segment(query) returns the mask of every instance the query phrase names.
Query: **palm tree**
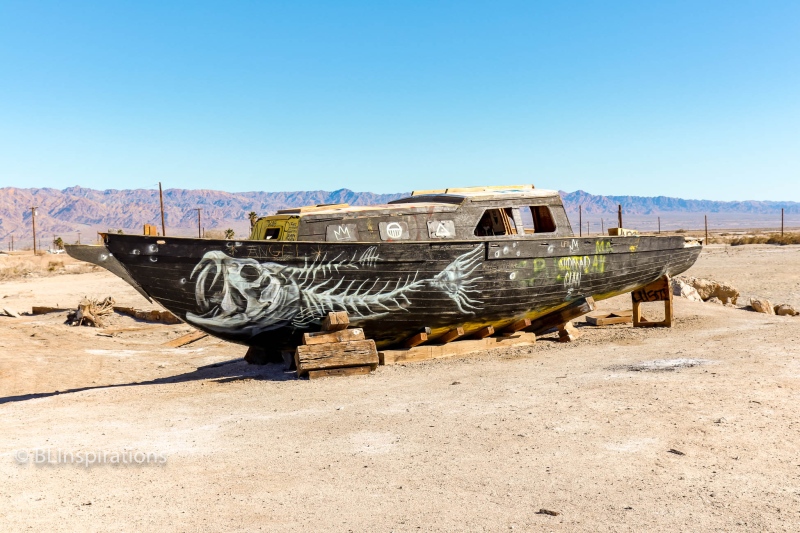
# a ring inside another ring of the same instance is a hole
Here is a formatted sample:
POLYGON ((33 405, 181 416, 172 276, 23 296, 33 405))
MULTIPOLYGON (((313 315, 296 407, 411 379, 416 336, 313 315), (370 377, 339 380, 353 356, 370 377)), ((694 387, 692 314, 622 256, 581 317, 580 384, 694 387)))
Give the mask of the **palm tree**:
POLYGON ((57 237, 59 238, 54 239, 53 244, 55 249, 63 249, 64 247, 64 243, 61 237, 57 237))
POLYGON ((229 240, 234 238, 235 233, 233 229, 229 228, 224 231, 225 239, 227 239, 229 240))
POLYGON ((251 232, 258 218, 258 214, 254 211, 252 211, 248 213, 248 217, 249 217, 251 232))

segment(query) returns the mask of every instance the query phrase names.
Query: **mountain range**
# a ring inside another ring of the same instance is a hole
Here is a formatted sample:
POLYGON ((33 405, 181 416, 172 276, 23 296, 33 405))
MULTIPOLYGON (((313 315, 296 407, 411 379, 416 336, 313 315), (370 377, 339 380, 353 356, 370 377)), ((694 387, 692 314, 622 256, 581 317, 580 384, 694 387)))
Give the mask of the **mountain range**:
MULTIPOLYGON (((40 240, 49 244, 51 237, 62 236, 65 242, 94 241, 97 231, 123 231, 127 233, 140 233, 144 223, 154 224, 161 230, 158 191, 149 189, 115 190, 98 190, 76 186, 61 190, 48 188, 0 188, 0 239, 4 244, 14 236, 18 248, 31 246, 31 206, 37 206, 36 227, 40 240)), ((232 228, 239 237, 249 232, 248 212, 254 211, 261 216, 273 213, 278 209, 324 203, 347 203, 354 205, 384 203, 405 196, 409 193, 379 194, 341 189, 334 191, 250 192, 233 193, 211 190, 166 189, 163 194, 167 235, 190 236, 197 231, 197 208, 201 209, 201 230, 219 230, 232 228)), ((583 220, 616 220, 617 206, 621 205, 628 221, 652 228, 656 217, 662 217, 667 225, 679 226, 682 219, 696 223, 697 215, 710 214, 731 224, 749 223, 756 226, 763 220, 775 224, 783 208, 787 216, 800 223, 800 203, 752 201, 727 202, 661 197, 611 196, 595 195, 582 191, 560 192, 574 226, 577 221, 578 206, 582 206, 583 220)))

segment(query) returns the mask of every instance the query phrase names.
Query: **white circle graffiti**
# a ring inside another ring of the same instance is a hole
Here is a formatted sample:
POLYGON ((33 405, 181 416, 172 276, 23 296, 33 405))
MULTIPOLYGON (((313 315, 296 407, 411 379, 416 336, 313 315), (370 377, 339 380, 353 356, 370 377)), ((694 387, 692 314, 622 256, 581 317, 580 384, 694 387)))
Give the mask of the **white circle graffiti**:
POLYGON ((400 224, 396 222, 391 222, 386 227, 386 232, 389 238, 396 239, 400 238, 402 235, 402 228, 400 224))

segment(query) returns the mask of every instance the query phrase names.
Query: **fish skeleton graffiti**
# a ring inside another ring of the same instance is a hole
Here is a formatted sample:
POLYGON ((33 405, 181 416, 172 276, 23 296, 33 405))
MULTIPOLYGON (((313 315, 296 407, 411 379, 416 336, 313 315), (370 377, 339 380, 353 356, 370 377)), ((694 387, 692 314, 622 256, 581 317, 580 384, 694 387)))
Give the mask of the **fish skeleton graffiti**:
POLYGON ((380 318, 392 312, 405 310, 412 305, 409 298, 414 292, 427 288, 438 290, 451 299, 461 313, 474 314, 482 302, 474 298, 479 292, 476 282, 483 278, 475 274, 483 259, 483 248, 479 246, 456 258, 434 277, 418 280, 418 271, 403 277, 391 279, 372 278, 348 279, 344 272, 371 269, 380 260, 375 246, 349 257, 341 254, 329 261, 325 255, 297 267, 270 262, 263 263, 251 258, 233 258, 220 251, 207 252, 193 270, 191 277, 196 277, 195 296, 201 314, 187 313, 186 317, 189 322, 214 331, 233 332, 253 336, 261 332, 289 326, 302 329, 321 322, 328 312, 345 311, 355 320, 380 318))

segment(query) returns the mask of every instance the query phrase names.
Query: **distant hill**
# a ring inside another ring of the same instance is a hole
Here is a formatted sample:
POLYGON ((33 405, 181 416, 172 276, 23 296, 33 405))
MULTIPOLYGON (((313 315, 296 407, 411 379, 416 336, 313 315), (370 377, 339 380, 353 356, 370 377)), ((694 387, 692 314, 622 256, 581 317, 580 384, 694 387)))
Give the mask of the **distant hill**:
MULTIPOLYGON (((38 206, 37 233, 46 247, 54 236, 61 236, 65 242, 76 242, 80 231, 82 242, 94 241, 97 231, 120 230, 138 234, 146 222, 160 226, 158 191, 146 189, 124 190, 99 190, 77 187, 62 190, 43 188, 36 189, 0 188, 0 240, 4 250, 12 234, 21 247, 30 246, 31 236, 30 206, 38 206)), ((248 212, 253 211, 262 216, 284 208, 326 203, 348 203, 352 205, 383 203, 402 197, 408 193, 379 194, 342 189, 333 191, 255 192, 232 193, 209 190, 167 189, 164 193, 165 215, 168 235, 193 235, 197 227, 196 208, 202 208, 201 223, 206 230, 234 229, 240 237, 249 232, 248 212)), ((662 197, 609 196, 593 195, 583 191, 568 193, 560 191, 576 231, 578 205, 583 205, 584 222, 591 221, 596 232, 602 216, 608 222, 615 219, 618 204, 622 204, 627 226, 651 229, 657 216, 662 216, 665 227, 679 227, 685 220, 697 227, 704 214, 714 215, 717 224, 750 224, 756 226, 763 223, 774 225, 782 207, 786 210, 787 220, 796 220, 795 225, 800 225, 800 203, 751 201, 723 202, 662 197)))

